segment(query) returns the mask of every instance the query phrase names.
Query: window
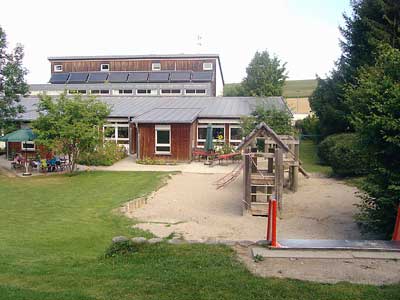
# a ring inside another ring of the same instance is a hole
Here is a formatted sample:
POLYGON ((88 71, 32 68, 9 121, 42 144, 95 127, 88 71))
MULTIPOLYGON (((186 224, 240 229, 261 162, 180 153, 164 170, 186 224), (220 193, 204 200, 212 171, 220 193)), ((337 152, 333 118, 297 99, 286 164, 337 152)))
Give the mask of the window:
POLYGON ((185 91, 185 95, 206 95, 206 90, 204 89, 186 89, 185 91))
POLYGON ((213 70, 213 64, 209 62, 205 63, 203 63, 203 70, 213 70))
POLYGON ((155 153, 158 154, 171 154, 171 130, 170 125, 156 125, 155 128, 155 141, 156 139, 155 148, 155 153))
POLYGON ((157 95, 157 90, 153 89, 137 89, 136 92, 137 95, 157 95))
POLYGON ((159 63, 152 63, 151 68, 152 66, 152 71, 160 71, 161 69, 161 64, 159 63))
POLYGON ((90 94, 97 95, 99 94, 104 95, 108 95, 110 94, 110 90, 90 90, 90 94))
POLYGON ((220 142, 224 143, 225 141, 225 135, 224 133, 225 129, 224 125, 213 125, 212 129, 213 141, 216 142, 220 142))
POLYGON ((62 72, 63 70, 63 65, 54 65, 54 72, 62 72))
MULTIPOLYGON (((224 143, 225 141, 225 126, 222 124, 212 124, 212 128, 213 142, 218 144, 220 143, 224 143)), ((206 140, 207 134, 207 129, 208 125, 204 124, 202 124, 197 126, 197 146, 201 148, 202 147, 204 146, 206 140)))
POLYGON ((77 94, 86 94, 86 90, 68 90, 68 94, 72 95, 77 94))
POLYGON ((110 65, 108 64, 101 64, 100 69, 100 71, 105 71, 106 72, 110 70, 110 65))
POLYGON ((26 151, 35 151, 35 143, 32 141, 27 141, 25 142, 21 142, 21 150, 26 151))
POLYGON ((229 138, 230 143, 235 143, 233 144, 240 143, 242 139, 242 130, 240 125, 230 125, 230 129, 229 138))
POLYGON ((161 94, 164 95, 179 95, 181 94, 181 90, 179 89, 161 89, 161 94))
POLYGON ((121 95, 122 94, 133 94, 133 90, 132 90, 126 89, 128 90, 119 90, 119 94, 121 95))
POLYGON ((117 142, 115 143, 119 144, 123 144, 128 145, 129 143, 129 125, 126 123, 114 123, 110 124, 106 124, 103 128, 105 140, 117 142))

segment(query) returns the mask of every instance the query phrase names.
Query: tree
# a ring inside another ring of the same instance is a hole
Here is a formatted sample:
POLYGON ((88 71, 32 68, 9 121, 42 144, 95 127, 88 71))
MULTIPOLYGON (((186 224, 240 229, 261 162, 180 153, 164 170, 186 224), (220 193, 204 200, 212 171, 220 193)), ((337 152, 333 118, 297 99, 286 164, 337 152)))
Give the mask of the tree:
POLYGON ((245 91, 243 86, 242 83, 233 83, 229 84, 225 84, 224 86, 223 95, 225 97, 249 96, 246 91, 245 91))
POLYGON ((34 131, 38 136, 36 142, 49 148, 67 155, 70 163, 70 172, 76 171, 76 164, 79 160, 81 153, 85 151, 90 151, 100 144, 102 137, 102 129, 106 118, 109 114, 110 110, 107 105, 98 101, 93 98, 82 99, 81 95, 76 95, 72 98, 67 98, 64 93, 57 99, 53 100, 50 96, 42 95, 38 106, 39 118, 33 122, 34 131))
POLYGON ((348 85, 346 89, 346 98, 351 109, 351 121, 360 136, 365 149, 368 153, 369 163, 368 169, 369 173, 363 188, 368 193, 363 196, 358 219, 364 230, 382 234, 389 238, 393 231, 400 191, 400 51, 386 44, 380 46, 375 66, 361 68, 355 84, 348 85))
POLYGON ((289 113, 285 111, 275 110, 266 110, 263 106, 259 105, 252 114, 251 116, 247 117, 242 117, 241 122, 244 135, 248 135, 255 127, 258 123, 264 122, 270 127, 278 134, 285 134, 289 135, 293 134, 293 127, 291 123, 292 117, 289 113))
POLYGON ((6 34, 0 26, 0 129, 4 129, 10 125, 14 121, 17 114, 23 112, 22 106, 18 104, 20 101, 20 97, 28 93, 29 88, 24 78, 27 72, 22 63, 24 56, 23 45, 17 45, 14 50, 10 53, 7 52, 7 43, 6 34))
POLYGON ((320 119, 321 133, 325 136, 335 133, 339 133, 353 130, 350 120, 350 110, 344 96, 344 87, 349 84, 354 84, 360 68, 374 65, 377 55, 378 48, 381 43, 388 43, 394 48, 400 48, 400 2, 397 0, 351 0, 352 10, 352 15, 348 16, 344 15, 345 21, 345 26, 340 28, 343 38, 340 43, 342 50, 342 54, 335 67, 327 79, 318 79, 318 85, 310 100, 311 107, 320 119))
POLYGON ((329 77, 325 79, 317 78, 318 82, 317 87, 309 99, 311 107, 319 119, 319 131, 323 138, 324 137, 339 132, 351 131, 352 129, 349 119, 350 111, 343 96, 344 92, 344 81, 342 74, 339 70, 334 70, 329 77))
POLYGON ((253 96, 278 96, 282 95, 283 86, 287 78, 286 67, 286 63, 282 63, 277 56, 270 57, 267 49, 261 53, 257 51, 246 70, 247 76, 243 81, 242 85, 246 94, 253 96))

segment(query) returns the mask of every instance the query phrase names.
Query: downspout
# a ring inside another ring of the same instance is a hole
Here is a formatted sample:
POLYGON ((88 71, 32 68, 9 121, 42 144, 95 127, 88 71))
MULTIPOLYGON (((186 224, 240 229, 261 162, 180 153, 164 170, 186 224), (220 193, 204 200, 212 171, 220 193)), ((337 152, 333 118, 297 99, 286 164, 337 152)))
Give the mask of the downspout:
POLYGON ((138 125, 138 122, 135 123, 136 131, 136 147, 137 159, 140 159, 140 133, 138 125))

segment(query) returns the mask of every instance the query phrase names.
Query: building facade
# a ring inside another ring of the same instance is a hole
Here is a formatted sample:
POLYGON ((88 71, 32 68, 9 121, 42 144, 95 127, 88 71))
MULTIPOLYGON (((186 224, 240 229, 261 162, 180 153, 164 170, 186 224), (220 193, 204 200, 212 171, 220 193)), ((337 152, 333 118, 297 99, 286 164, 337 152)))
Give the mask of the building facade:
POLYGON ((125 56, 77 56, 49 57, 51 76, 48 84, 31 85, 31 95, 36 95, 44 91, 50 95, 57 95, 65 91, 69 94, 77 94, 111 96, 115 95, 122 96, 215 96, 222 95, 224 82, 219 55, 212 54, 198 55, 181 55, 147 55, 125 56))

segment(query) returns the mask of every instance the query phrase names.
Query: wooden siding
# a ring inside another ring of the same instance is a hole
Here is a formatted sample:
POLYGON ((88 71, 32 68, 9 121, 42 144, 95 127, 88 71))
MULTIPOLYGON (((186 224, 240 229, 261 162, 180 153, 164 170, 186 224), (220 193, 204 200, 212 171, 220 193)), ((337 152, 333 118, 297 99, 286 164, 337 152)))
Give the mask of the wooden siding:
POLYGON ((100 71, 101 64, 110 64, 110 71, 152 71, 151 67, 152 63, 161 63, 161 71, 171 71, 175 70, 180 71, 203 71, 203 63, 209 62, 213 64, 213 72, 216 73, 216 59, 200 59, 192 60, 188 59, 184 60, 173 59, 151 60, 149 59, 145 60, 110 60, 109 61, 103 60, 85 60, 51 61, 51 73, 54 73, 54 65, 63 65, 63 72, 93 72, 100 71))
POLYGON ((21 148, 21 142, 8 142, 7 144, 9 148, 8 150, 10 156, 13 152, 14 154, 19 153, 24 157, 28 157, 28 159, 35 159, 37 155, 38 154, 39 154, 41 158, 46 158, 47 151, 44 146, 36 145, 35 146, 35 151, 22 151, 21 148))
POLYGON ((165 155, 155 154, 155 124, 139 124, 139 145, 140 149, 139 151, 140 159, 149 158, 163 159, 167 160, 190 161, 191 159, 192 131, 192 124, 171 124, 171 154, 165 155))

